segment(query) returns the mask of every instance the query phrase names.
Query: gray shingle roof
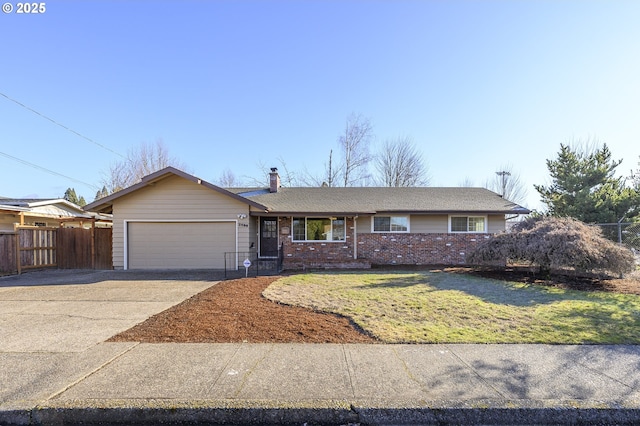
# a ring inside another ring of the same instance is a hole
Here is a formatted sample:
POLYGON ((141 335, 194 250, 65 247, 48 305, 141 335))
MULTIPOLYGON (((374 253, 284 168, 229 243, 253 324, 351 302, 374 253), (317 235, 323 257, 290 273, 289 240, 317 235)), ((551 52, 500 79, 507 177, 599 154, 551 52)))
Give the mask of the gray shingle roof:
POLYGON ((528 209, 504 199, 497 194, 484 188, 454 187, 447 188, 439 187, 392 188, 386 187, 349 187, 345 188, 327 187, 304 187, 302 188, 279 188, 278 192, 272 193, 264 189, 245 190, 237 194, 268 207, 269 213, 334 214, 346 213, 363 214, 403 212, 408 213, 445 213, 466 212, 471 213, 524 214, 529 213, 528 209))

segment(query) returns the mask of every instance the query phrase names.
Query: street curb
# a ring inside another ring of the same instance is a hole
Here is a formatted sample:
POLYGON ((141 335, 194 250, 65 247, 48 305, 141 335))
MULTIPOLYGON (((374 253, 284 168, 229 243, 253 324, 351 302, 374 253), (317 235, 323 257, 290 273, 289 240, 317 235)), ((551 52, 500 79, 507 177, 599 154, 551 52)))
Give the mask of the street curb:
POLYGON ((598 401, 451 401, 427 401, 404 404, 393 403, 387 404, 359 402, 351 405, 345 401, 288 402, 280 404, 274 401, 168 401, 164 400, 112 401, 70 401, 60 405, 38 406, 30 410, 0 410, 0 425, 73 425, 122 424, 153 425, 161 423, 187 425, 258 424, 266 425, 289 424, 345 425, 352 424, 380 425, 387 424, 407 425, 480 424, 488 425, 533 424, 541 425, 636 424, 640 421, 640 405, 635 403, 614 404, 598 401))

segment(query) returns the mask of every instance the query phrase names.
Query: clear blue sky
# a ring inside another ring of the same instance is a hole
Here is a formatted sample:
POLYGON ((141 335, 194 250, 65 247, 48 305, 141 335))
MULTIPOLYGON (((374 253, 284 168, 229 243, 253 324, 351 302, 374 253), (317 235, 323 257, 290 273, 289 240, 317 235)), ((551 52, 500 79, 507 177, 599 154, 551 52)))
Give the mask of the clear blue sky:
MULTIPOLYGON (((624 159, 619 169, 624 175, 637 168, 640 152, 640 1, 629 1, 250 1, 47 1, 45 14, 27 15, 14 12, 0 14, 0 92, 122 155, 131 147, 159 139, 199 177, 214 182, 227 167, 237 176, 259 176, 258 163, 277 165, 281 157, 290 169, 320 171, 352 111, 372 120, 377 143, 403 135, 412 136, 429 164, 432 186, 457 186, 468 179, 480 186, 502 165, 511 164, 529 189, 527 207, 540 208, 533 184, 549 183, 545 160, 556 156, 561 143, 594 138, 609 145, 615 158, 624 159)), ((97 187, 103 171, 120 157, 0 96, 0 151, 97 187)), ((0 196, 60 197, 70 186, 91 202, 97 188, 40 171, 0 155, 0 196)))

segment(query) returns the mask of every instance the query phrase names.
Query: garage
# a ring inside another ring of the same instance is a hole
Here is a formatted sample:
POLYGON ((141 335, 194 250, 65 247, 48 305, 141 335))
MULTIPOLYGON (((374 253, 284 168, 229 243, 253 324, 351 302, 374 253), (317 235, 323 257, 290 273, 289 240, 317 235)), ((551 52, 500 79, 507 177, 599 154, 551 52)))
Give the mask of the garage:
POLYGON ((236 252, 236 229, 235 222, 227 221, 215 221, 205 222, 191 221, 189 222, 130 222, 126 223, 127 254, 128 262, 127 269, 224 269, 224 252, 236 252))

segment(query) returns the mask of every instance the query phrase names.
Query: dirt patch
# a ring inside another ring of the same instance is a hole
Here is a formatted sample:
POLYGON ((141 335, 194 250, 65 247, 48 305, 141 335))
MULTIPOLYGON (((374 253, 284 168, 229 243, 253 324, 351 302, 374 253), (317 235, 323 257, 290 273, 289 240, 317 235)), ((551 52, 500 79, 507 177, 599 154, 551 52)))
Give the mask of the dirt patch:
MULTIPOLYGON (((262 297, 262 291, 280 276, 238 279, 221 282, 183 302, 110 339, 111 342, 130 341, 153 343, 228 343, 239 342, 262 343, 375 343, 378 341, 355 326, 349 319, 336 315, 317 312, 309 309, 278 304, 262 297)), ((640 281, 634 278, 620 279, 605 279, 598 277, 580 277, 569 274, 554 274, 549 277, 540 277, 527 268, 509 268, 505 270, 482 269, 456 267, 438 269, 446 272, 475 275, 489 278, 584 291, 607 291, 640 295, 640 281)))
POLYGON ((223 281, 183 302, 108 340, 112 342, 131 341, 150 343, 229 343, 238 342, 261 343, 373 343, 377 341, 359 330, 346 318, 336 315, 316 312, 309 309, 282 305, 263 298, 261 294, 264 289, 279 277, 258 277, 223 281))

